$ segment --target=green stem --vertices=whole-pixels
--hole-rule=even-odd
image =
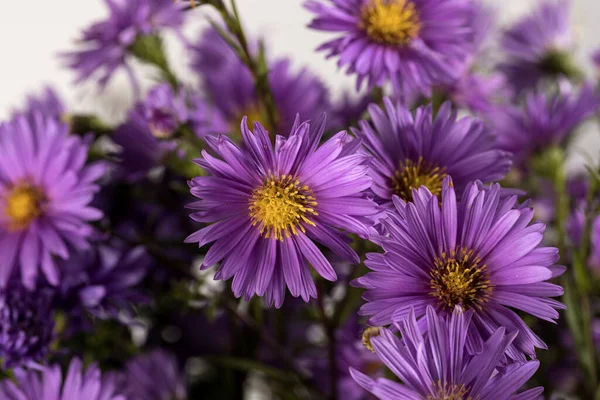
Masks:
[[[329,372],[330,384],[330,393],[329,400],[338,400],[338,390],[337,386],[338,378],[337,353],[337,343],[335,335],[335,326],[332,320],[329,319],[326,313],[323,300],[325,293],[324,282],[321,278],[317,283],[317,309],[325,331],[326,332],[328,349]]]

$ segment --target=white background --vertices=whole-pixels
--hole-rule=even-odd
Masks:
[[[106,15],[106,9],[102,0],[51,0],[19,1],[1,0],[0,11],[0,119],[6,118],[14,108],[22,104],[25,94],[39,89],[43,84],[49,84],[57,88],[62,97],[66,99],[71,109],[78,111],[99,110],[104,117],[116,120],[122,118],[131,99],[130,89],[123,76],[117,76],[104,92],[98,93],[94,85],[72,86],[73,76],[69,70],[62,68],[59,53],[72,49],[81,29]],[[321,75],[335,96],[339,96],[342,89],[353,89],[354,80],[341,74],[337,69],[334,60],[325,60],[322,53],[315,53],[314,49],[327,38],[327,34],[306,29],[306,24],[311,20],[311,14],[302,8],[302,0],[237,0],[243,20],[250,34],[261,34],[268,38],[271,54],[292,56],[296,66],[307,66],[316,73]],[[600,46],[600,0],[573,0],[571,17],[577,58],[591,75],[589,56],[594,49]],[[537,4],[540,0],[486,0],[497,9],[499,25],[504,26]],[[186,33],[191,40],[196,40],[201,27],[206,24],[207,14],[204,7],[189,13]],[[181,76],[189,76],[186,70],[187,55],[175,43],[170,50],[172,61]]]

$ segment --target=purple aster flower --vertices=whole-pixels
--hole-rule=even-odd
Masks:
[[[52,307],[52,292],[45,289],[32,292],[25,289],[18,282],[12,282],[6,289],[0,289],[0,357],[3,361],[5,369],[22,366],[33,366],[44,358],[54,337],[54,311]]]
[[[66,54],[69,66],[77,75],[77,83],[86,80],[94,75],[98,77],[100,86],[104,87],[116,70],[122,67],[129,73],[133,85],[137,87],[127,60],[127,56],[131,48],[140,36],[154,34],[159,28],[179,28],[183,22],[183,15],[180,5],[170,0],[105,0],[106,4],[109,9],[109,15],[107,19],[92,25],[84,31],[80,41],[83,45],[83,49]]]
[[[46,87],[40,96],[29,95],[26,100],[26,104],[24,109],[13,114],[13,118],[16,118],[18,114],[23,114],[27,116],[30,121],[30,125],[34,123],[34,114],[38,112],[47,117],[51,117],[60,120],[63,118],[66,109],[64,104],[56,92],[50,87]]]
[[[185,380],[182,372],[179,367],[177,360],[172,354],[164,350],[158,349],[149,353],[138,356],[127,362],[124,372],[121,377],[121,391],[127,396],[127,400],[187,400],[187,392]]]
[[[277,59],[269,63],[269,73],[268,78],[279,120],[278,127],[270,127],[262,116],[255,88],[254,80],[250,72],[215,29],[209,29],[203,34],[199,43],[197,44],[192,67],[200,76],[208,96],[215,106],[223,115],[228,124],[230,132],[238,132],[239,121],[246,115],[250,123],[259,122],[272,134],[286,135],[290,132],[298,113],[302,119],[315,120],[322,112],[330,109],[329,94],[322,82],[307,69],[302,69],[298,72],[292,72],[289,59]]]
[[[80,137],[69,134],[66,126],[37,113],[31,122],[24,115],[0,125],[0,252],[0,287],[5,286],[12,274],[19,270],[22,282],[29,288],[33,288],[40,268],[50,283],[56,286],[59,282],[59,272],[53,256],[68,259],[71,247],[82,249],[88,246],[87,241],[93,230],[89,222],[100,218],[103,213],[89,205],[98,187],[94,182],[104,174],[104,164],[98,163],[86,166],[88,143]]]
[[[523,110],[511,105],[505,105],[488,114],[490,123],[494,126],[498,137],[498,145],[503,149],[513,153],[515,162],[521,164],[527,160],[530,155],[550,147],[563,144],[576,127],[592,114],[598,110],[600,99],[591,85],[586,84],[578,91],[565,81],[560,81],[560,92],[550,96],[544,93],[529,93],[525,99]]]
[[[553,76],[570,72],[565,69],[569,50],[571,46],[571,35],[569,27],[570,11],[570,2],[566,0],[547,0],[540,4],[533,13],[523,18],[504,33],[500,43],[505,53],[503,62],[498,66],[499,70],[507,76],[507,82],[511,84],[515,90],[520,91],[536,86],[540,79],[546,76]]]
[[[483,345],[483,352],[470,357],[468,350],[468,339],[471,326],[472,311],[463,312],[457,307],[448,319],[436,314],[432,306],[426,308],[427,334],[423,334],[415,317],[415,312],[411,311],[399,327],[402,333],[402,342],[389,329],[381,328],[379,336],[371,338],[371,343],[380,359],[403,383],[398,383],[385,378],[374,379],[351,368],[351,373],[359,384],[378,398],[384,400],[420,400],[424,399],[439,400],[462,399],[493,400],[535,400],[544,391],[541,386],[516,395],[517,390],[531,378],[539,366],[539,361],[535,360],[513,364],[502,369],[500,365],[503,355],[516,336],[515,332],[506,334],[506,329],[502,327],[495,330]]]
[[[60,266],[63,277],[59,286],[60,300],[60,307],[68,312],[70,328],[77,330],[89,328],[85,318],[88,312],[96,318],[113,318],[128,324],[133,317],[133,307],[147,300],[140,290],[139,285],[150,268],[152,261],[143,248],[120,249],[124,246],[98,245],[93,249],[78,253]]]
[[[365,147],[373,156],[370,173],[374,182],[372,189],[379,203],[391,205],[392,197],[395,193],[406,201],[411,201],[413,190],[425,185],[435,196],[441,193],[443,179],[447,176],[451,176],[460,192],[471,180],[493,181],[502,179],[511,166],[510,154],[498,149],[491,131],[482,123],[475,119],[468,117],[457,120],[456,112],[451,109],[450,103],[443,104],[434,118],[431,105],[418,108],[413,116],[407,108],[400,104],[395,107],[389,99],[385,99],[385,111],[373,104],[369,108],[371,122],[360,121],[360,129],[352,129],[353,133],[364,141]]]
[[[188,108],[187,97],[183,91],[177,93],[167,84],[160,84],[149,91],[144,101],[138,102],[129,114],[128,119],[125,123],[118,127],[113,138],[116,143],[121,146],[122,169],[127,179],[135,180],[143,176],[151,169],[159,165],[167,153],[177,148],[177,142],[173,137],[183,124],[190,122],[197,136],[202,137],[212,133],[224,133],[227,129],[218,112],[214,111],[197,97],[193,99],[192,108]]]
[[[485,75],[475,72],[467,72],[451,84],[443,89],[454,104],[467,108],[476,113],[488,113],[496,109],[496,104],[510,97],[510,92],[507,87],[505,77],[500,74]]]
[[[391,80],[395,87],[407,90],[416,90],[428,94],[432,85],[450,80],[454,77],[455,73],[452,63],[467,56],[472,47],[471,2],[459,0],[311,0],[306,2],[306,8],[317,14],[309,26],[315,29],[334,32],[339,32],[341,36],[322,45],[319,49],[327,51],[329,56],[339,56],[338,66],[347,68],[348,73],[357,73],[357,87],[366,79],[369,87],[382,85]]]
[[[0,381],[0,398],[7,400],[61,400],[126,400],[126,397],[116,392],[114,378],[111,374],[102,376],[100,370],[94,363],[83,370],[82,361],[76,358],[71,361],[67,374],[64,379],[59,365],[48,366],[40,371],[32,370],[27,371],[21,370],[15,371],[15,382],[8,379]]]
[[[346,128],[356,124],[362,119],[367,112],[368,106],[371,103],[375,101],[371,93],[354,98],[348,93],[344,93],[340,101],[332,105],[332,118],[335,122],[335,126]]]
[[[274,149],[268,134],[260,124],[254,123],[254,134],[247,128],[247,118],[242,119],[241,130],[244,145],[241,149],[227,136],[207,137],[207,142],[220,158],[214,157],[204,150],[202,158],[194,161],[212,175],[194,178],[190,183],[191,193],[200,199],[187,207],[196,210],[191,216],[196,221],[211,224],[186,238],[186,242],[199,242],[200,246],[213,242],[204,259],[202,269],[207,268],[222,260],[214,279],[226,280],[233,277],[232,289],[236,296],[248,299],[253,295],[266,296],[266,302],[279,308],[283,303],[286,285],[294,297],[300,296],[306,301],[317,295],[307,262],[324,278],[332,281],[336,279],[336,273],[314,241],[318,242],[354,264],[360,260],[348,244],[339,228],[365,237],[369,235],[371,222],[367,217],[377,212],[376,205],[362,192],[370,187],[372,180],[367,175],[368,156],[356,152],[360,144],[341,131],[319,147],[319,142],[323,134],[325,122],[324,116],[312,124],[296,122],[288,138],[277,136]]]
[[[373,271],[355,281],[357,286],[367,289],[363,296],[367,302],[360,310],[360,314],[370,316],[369,323],[374,326],[385,326],[405,318],[413,307],[417,317],[421,317],[429,305],[442,313],[450,314],[456,305],[474,310],[469,346],[473,352],[481,351],[484,342],[501,326],[510,331],[518,331],[518,335],[509,348],[508,356],[515,360],[524,360],[524,354],[534,356],[536,347],[545,348],[544,344],[511,308],[519,310],[548,321],[553,321],[558,318],[557,310],[565,307],[551,297],[563,295],[562,287],[545,281],[562,273],[564,268],[555,265],[559,257],[557,248],[541,246],[545,225],[540,223],[529,224],[533,216],[533,209],[523,206],[515,210],[516,196],[504,198],[500,197],[500,186],[496,184],[484,189],[480,183],[469,183],[458,201],[451,178],[446,177],[440,199],[424,187],[413,191],[413,202],[406,203],[394,197],[395,212],[391,212],[382,222],[389,235],[377,238],[385,252],[367,254],[366,265]]]
[[[592,56],[592,62],[596,70],[596,73],[600,75],[600,49],[599,49],[595,51]]]

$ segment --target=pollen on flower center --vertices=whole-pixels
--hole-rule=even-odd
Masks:
[[[451,309],[456,305],[460,305],[467,309],[474,307],[480,309],[485,302],[489,299],[492,289],[485,265],[482,265],[481,259],[475,255],[473,251],[460,248],[449,253],[442,253],[441,257],[435,259],[433,268],[430,273],[431,280],[430,283],[431,290],[430,294],[438,299],[441,306]]]
[[[379,43],[391,45],[405,45],[417,37],[421,29],[421,25],[418,13],[413,2],[409,0],[370,0],[361,7],[361,20],[358,26],[364,30],[370,39]]]
[[[10,231],[20,230],[25,228],[30,224],[32,220],[39,216],[42,212],[42,205],[44,198],[42,191],[37,187],[27,184],[22,184],[14,187],[9,193],[6,199],[5,210],[6,214],[9,218],[8,227]]]
[[[470,396],[467,396],[468,391],[464,384],[459,385],[453,384],[443,383],[439,380],[433,387],[435,394],[428,395],[426,399],[429,400],[477,400]]]
[[[446,176],[445,169],[425,161],[421,158],[416,163],[408,159],[400,163],[400,166],[392,178],[392,184],[395,193],[405,201],[412,201],[412,190],[424,186],[428,188],[431,193],[438,196],[441,192],[443,181]]]
[[[298,231],[305,232],[304,224],[315,225],[310,219],[310,215],[314,216],[318,213],[313,209],[317,204],[312,192],[307,185],[301,186],[300,182],[291,175],[284,175],[279,178],[272,176],[268,178],[262,186],[253,191],[249,200],[249,213],[253,225],[258,227],[262,236],[266,238],[274,238],[281,241],[293,234],[297,235]]]

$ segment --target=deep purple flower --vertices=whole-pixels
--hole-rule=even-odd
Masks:
[[[360,121],[360,129],[352,129],[355,135],[363,139],[365,146],[373,156],[370,173],[374,181],[372,189],[380,203],[391,205],[392,197],[395,193],[407,202],[412,199],[412,190],[425,185],[435,196],[441,193],[443,178],[451,175],[459,192],[472,180],[493,181],[502,179],[511,166],[510,154],[498,149],[491,131],[482,123],[475,119],[468,117],[457,120],[456,112],[451,109],[450,103],[444,103],[434,118],[431,106],[421,107],[416,110],[414,117],[404,105],[393,105],[389,99],[385,99],[385,111],[373,104],[369,108],[371,122]]]
[[[120,249],[124,246],[108,245],[101,244],[92,249],[74,255],[60,266],[63,277],[58,289],[60,294],[59,301],[60,307],[65,310],[70,318],[69,322],[70,328],[77,330],[87,328],[85,318],[88,313],[97,318],[115,318],[127,324],[131,319],[133,314],[133,308],[148,299],[140,291],[139,285],[150,268],[152,261],[142,246],[129,249]]]
[[[154,34],[159,28],[179,28],[183,22],[183,15],[180,4],[169,0],[105,0],[110,14],[106,20],[93,24],[84,31],[80,42],[84,45],[82,49],[67,54],[68,66],[77,73],[77,83],[96,76],[101,87],[105,86],[108,81],[116,70],[122,67],[126,69],[132,79],[132,74],[127,60],[127,56],[131,47],[140,36]]]
[[[22,366],[33,366],[44,358],[54,337],[54,311],[52,307],[52,292],[44,289],[33,292],[27,290],[21,286],[20,282],[16,281],[6,288],[0,290],[0,357],[3,361],[4,369]]]
[[[564,70],[572,40],[569,27],[570,13],[570,2],[566,0],[546,0],[529,15],[523,18],[504,33],[501,42],[504,52],[503,61],[499,66],[499,70],[507,76],[507,81],[515,90],[520,91],[530,88],[535,87],[541,78],[568,72]]]
[[[229,46],[213,28],[205,31],[196,47],[192,67],[201,77],[203,86],[210,100],[223,115],[228,124],[230,132],[237,132],[241,118],[247,116],[250,123],[259,122],[271,133],[285,136],[290,132],[298,114],[304,120],[313,120],[319,117],[321,113],[330,109],[329,94],[323,83],[307,69],[302,69],[296,73],[291,70],[290,60],[279,58],[268,62],[268,79],[279,120],[277,127],[271,127],[262,115],[255,88],[254,80],[248,68],[240,60]]]
[[[597,110],[600,103],[600,99],[591,85],[586,84],[578,91],[565,81],[560,81],[560,92],[554,95],[548,95],[544,93],[529,93],[525,99],[525,103],[523,109],[510,105],[499,107],[493,112],[488,114],[488,119],[495,129],[498,137],[498,144],[502,149],[512,152],[516,163],[521,164],[527,160],[532,154],[550,147],[563,144],[577,126]]]
[[[194,178],[190,183],[191,193],[201,200],[189,205],[195,212],[190,216],[197,221],[211,224],[186,238],[186,242],[199,242],[200,246],[213,242],[204,259],[203,269],[222,261],[214,279],[226,279],[233,277],[232,288],[235,295],[248,299],[255,294],[266,297],[266,303],[280,307],[283,303],[286,285],[294,297],[300,296],[306,301],[317,295],[307,262],[326,280],[336,280],[336,272],[313,241],[319,242],[344,258],[356,263],[360,260],[338,228],[367,237],[370,231],[370,221],[367,217],[377,212],[375,205],[363,192],[370,187],[372,180],[366,175],[368,156],[358,153],[359,142],[351,139],[345,132],[340,132],[319,147],[319,142],[323,134],[325,122],[324,117],[312,124],[296,122],[288,138],[277,136],[274,149],[268,134],[260,124],[254,123],[254,134],[248,129],[245,117],[240,124],[244,147],[240,148],[227,136],[207,137],[207,142],[220,158],[203,151],[203,158],[194,161],[211,175]]]
[[[29,288],[33,287],[40,268],[50,283],[56,286],[59,282],[59,273],[53,255],[67,260],[71,252],[70,247],[81,249],[88,247],[87,241],[93,230],[88,221],[98,220],[102,215],[101,211],[89,206],[98,187],[94,182],[104,174],[104,164],[98,163],[86,166],[88,142],[77,136],[69,135],[67,127],[51,118],[36,114],[31,122],[25,116],[18,116],[11,121],[0,125],[0,255],[0,287],[5,286],[11,275],[19,269],[22,282]]]
[[[125,370],[121,377],[120,389],[126,396],[127,400],[187,400],[187,392],[185,380],[175,357],[166,351],[158,349],[149,353],[138,356],[126,363]]]
[[[126,397],[116,392],[114,378],[111,374],[102,376],[99,368],[93,364],[83,370],[82,361],[76,358],[71,361],[67,374],[64,379],[59,365],[49,366],[40,371],[32,370],[27,371],[21,370],[15,370],[15,383],[8,379],[0,380],[0,398],[7,400],[113,400],[126,400]]]
[[[188,98],[182,89],[176,94],[168,84],[160,84],[149,91],[144,101],[138,102],[129,114],[126,122],[118,127],[113,138],[116,143],[121,146],[122,170],[128,180],[135,180],[146,175],[149,170],[161,164],[166,154],[177,148],[177,141],[172,138],[182,125],[189,122],[196,135],[200,137],[216,133],[225,133],[227,128],[217,111],[213,110],[198,97],[194,97],[190,108],[187,103]]]
[[[398,88],[406,90],[415,90],[428,94],[432,85],[450,80],[455,76],[454,62],[466,57],[472,49],[471,2],[459,0],[311,0],[306,2],[306,8],[317,14],[309,26],[315,29],[340,33],[339,37],[322,45],[319,49],[327,51],[329,57],[339,56],[338,66],[347,68],[347,73],[357,73],[357,87],[366,79],[369,87],[380,86],[390,81]]]
[[[545,281],[562,273],[565,268],[555,265],[559,258],[557,248],[541,246],[545,225],[540,223],[529,224],[533,216],[533,209],[523,206],[515,210],[516,196],[501,198],[498,183],[484,189],[480,183],[469,183],[459,201],[451,180],[448,176],[444,181],[441,197],[434,196],[424,187],[413,191],[413,202],[408,203],[394,197],[395,211],[382,221],[388,235],[377,238],[386,253],[368,253],[366,265],[373,271],[356,280],[356,286],[368,289],[362,297],[368,302],[361,307],[360,314],[370,316],[369,324],[376,326],[383,326],[404,319],[413,308],[417,317],[423,316],[427,306],[433,306],[440,312],[448,314],[458,305],[475,311],[469,347],[474,351],[480,351],[484,342],[501,326],[520,332],[509,349],[508,356],[515,360],[524,359],[524,354],[534,356],[536,347],[545,348],[544,344],[510,307],[551,322],[558,318],[557,310],[565,307],[551,297],[563,295],[562,287]]]
[[[516,332],[507,333],[505,328],[501,327],[494,331],[483,345],[483,352],[473,356],[469,356],[468,341],[469,333],[472,328],[472,311],[463,312],[458,306],[447,319],[436,314],[432,306],[426,308],[427,334],[423,334],[415,317],[415,312],[411,311],[405,320],[398,326],[402,333],[402,342],[389,330],[384,328],[380,329],[380,336],[371,338],[371,342],[377,355],[386,365],[403,383],[398,383],[385,378],[374,379],[351,368],[351,373],[359,384],[378,398],[384,400],[415,400],[430,399],[435,400],[466,399],[489,400],[536,400],[543,391],[541,386],[516,395],[517,390],[531,378],[539,366],[539,361],[535,360],[513,364],[507,367],[501,367],[502,358],[509,345],[515,340]]]
[[[13,118],[16,118],[18,114],[22,114],[28,117],[30,124],[34,124],[34,115],[38,112],[47,117],[50,117],[60,121],[64,116],[66,109],[64,104],[56,92],[50,87],[46,87],[41,95],[37,96],[33,95],[29,95],[26,100],[26,103],[24,109],[18,111],[13,114]]]

